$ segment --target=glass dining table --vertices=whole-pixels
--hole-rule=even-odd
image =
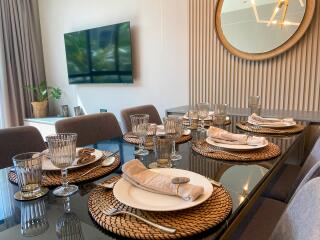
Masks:
[[[0,239],[63,239],[63,225],[67,221],[72,222],[74,227],[78,228],[79,236],[72,239],[122,239],[121,237],[105,230],[100,227],[95,222],[88,212],[88,197],[97,184],[113,176],[121,174],[121,167],[120,167],[112,173],[99,179],[79,184],[79,191],[69,198],[63,198],[55,197],[52,193],[52,189],[45,197],[29,202],[23,202],[17,201],[12,197],[19,188],[8,180],[8,175],[10,168],[0,169]],[[232,211],[225,221],[211,229],[198,235],[194,236],[194,239],[218,239],[224,234],[232,229],[230,226],[243,218],[243,214],[252,206],[252,203],[263,190],[277,170],[286,162],[295,162],[291,164],[298,164],[305,154],[303,148],[305,133],[309,123],[307,122],[300,122],[306,126],[305,130],[298,134],[282,136],[278,136],[264,135],[268,140],[278,145],[281,150],[281,155],[273,159],[263,161],[251,162],[223,161],[205,157],[193,151],[191,147],[193,142],[205,137],[204,135],[196,131],[192,131],[193,140],[179,145],[177,149],[182,156],[182,159],[174,162],[173,167],[192,171],[220,182],[229,192],[231,196],[233,204]],[[48,225],[42,234],[32,237],[26,237],[22,235],[22,230],[24,232],[26,211],[34,205],[42,211],[48,221]],[[126,142],[121,138],[108,140],[99,142],[92,146],[97,149],[115,152],[119,150],[121,162],[121,164],[135,158],[134,153],[136,146]],[[236,116],[230,116],[231,124],[224,127],[229,131],[236,133],[244,133],[236,127],[235,123],[246,120],[246,117]],[[140,159],[146,166],[155,161],[154,153],[150,150],[150,154]],[[65,214],[66,205],[72,214],[72,216]]]

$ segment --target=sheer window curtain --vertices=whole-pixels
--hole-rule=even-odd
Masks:
[[[32,112],[30,103],[33,99],[33,94],[26,91],[25,86],[31,84],[37,84],[46,78],[44,70],[42,46],[40,28],[38,5],[38,0],[1,0],[0,3],[0,89],[0,126],[5,127],[22,125],[24,117],[30,117]]]
[[[9,124],[5,123],[7,122],[5,110],[8,107],[4,107],[6,106],[6,101],[7,97],[5,96],[6,92],[4,91],[5,87],[4,76],[4,64],[3,51],[3,47],[1,43],[0,46],[0,128],[3,128]],[[2,40],[0,36],[0,41]]]

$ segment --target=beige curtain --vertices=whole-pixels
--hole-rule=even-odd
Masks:
[[[25,90],[25,86],[31,84],[37,84],[45,78],[40,28],[38,6],[38,0],[0,0],[0,53],[2,60],[2,78],[0,77],[0,101],[1,107],[4,117],[5,126],[14,126],[23,124],[23,118],[31,116],[31,107],[30,103],[33,99],[33,94]]]

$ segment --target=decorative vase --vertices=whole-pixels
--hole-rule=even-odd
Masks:
[[[46,99],[45,101],[37,102],[31,102],[31,103],[33,110],[33,114],[34,118],[42,118],[47,117],[48,113],[48,102]]]

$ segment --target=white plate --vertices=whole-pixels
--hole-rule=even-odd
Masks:
[[[149,170],[168,175],[173,176],[189,177],[191,184],[202,186],[204,187],[204,193],[199,198],[192,202],[190,201],[186,201],[179,197],[159,194],[146,191],[136,187],[122,178],[116,183],[113,189],[113,193],[117,200],[126,205],[135,208],[143,210],[152,211],[173,211],[178,210],[185,209],[196,206],[202,203],[208,199],[211,195],[213,191],[213,186],[205,177],[193,172],[188,171],[180,169],[164,168],[159,168],[157,169],[151,169]]]
[[[156,134],[157,136],[161,136],[165,135],[164,125],[163,127],[163,125],[159,125],[157,126],[157,130]],[[189,135],[191,134],[191,130],[189,129],[185,129],[182,134],[183,135]],[[151,135],[150,133],[149,136]]]
[[[211,121],[213,116],[214,116],[214,111],[209,111],[209,116],[203,120],[207,121]],[[183,117],[183,119],[185,119],[189,120],[188,113],[186,113]]]
[[[103,152],[95,149],[95,151],[91,154],[95,156],[95,159],[89,162],[79,165],[78,166],[77,162],[79,158],[76,158],[70,167],[67,168],[70,169],[74,169],[88,165],[93,163],[97,161],[102,157],[103,157]],[[42,163],[42,170],[51,171],[60,170],[59,168],[55,167],[52,163],[49,158],[45,157],[44,156]],[[78,151],[82,148],[77,148],[77,153]]]
[[[275,128],[285,128],[292,127],[296,125],[296,124],[295,120],[294,122],[285,122],[277,124],[271,123],[267,123],[259,124],[250,120],[247,121],[247,122],[253,125],[262,127]]]
[[[224,149],[236,151],[246,151],[258,149],[265,147],[268,145],[268,141],[266,140],[264,144],[258,145],[234,145],[221,143],[215,142],[212,138],[208,137],[207,136],[206,141],[207,143],[213,146],[220,147]]]

